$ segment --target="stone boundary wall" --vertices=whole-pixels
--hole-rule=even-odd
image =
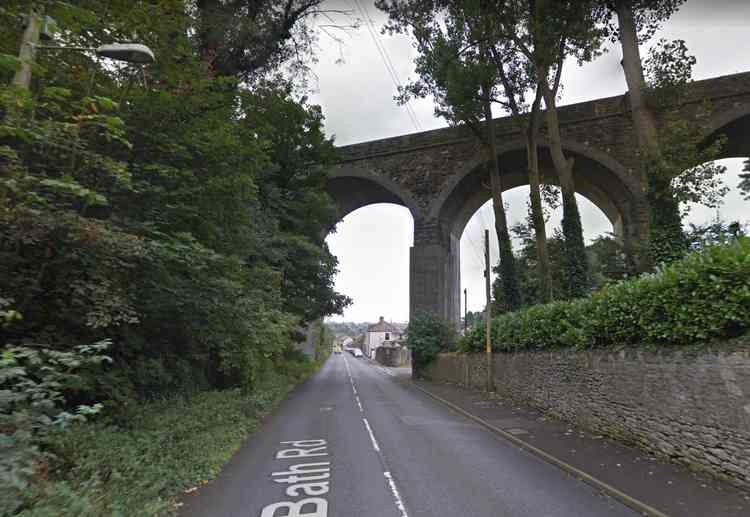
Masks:
[[[638,349],[501,353],[495,354],[495,386],[499,395],[539,409],[598,433],[606,435],[636,446],[648,452],[686,465],[695,470],[706,472],[746,489],[750,489],[750,346],[738,350],[687,352]],[[486,360],[484,354],[442,354],[420,373],[433,381],[454,383],[482,389],[486,381]]]

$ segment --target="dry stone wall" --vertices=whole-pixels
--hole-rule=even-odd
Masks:
[[[495,383],[498,394],[535,407],[599,433],[614,437],[653,453],[750,489],[750,347],[727,351],[703,351],[694,353],[629,349],[613,350],[502,353],[495,355]],[[481,354],[466,355],[442,354],[422,372],[426,378],[482,388],[486,379],[485,355]]]

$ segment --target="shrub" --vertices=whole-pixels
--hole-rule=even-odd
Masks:
[[[42,449],[39,445],[46,435],[66,426],[72,422],[85,421],[88,416],[101,411],[101,404],[87,405],[78,405],[74,410],[66,411],[66,396],[81,388],[82,378],[79,373],[88,367],[97,365],[109,358],[101,354],[110,343],[103,341],[96,344],[76,347],[75,352],[60,352],[37,346],[5,346],[0,359],[0,507],[12,512],[21,505],[21,497],[32,482],[54,457]],[[6,514],[0,509],[0,515]]]
[[[407,346],[411,350],[413,370],[417,373],[434,359],[437,354],[441,352],[455,349],[457,341],[457,331],[451,323],[429,313],[421,313],[412,318],[406,331]]]
[[[493,320],[492,331],[493,347],[498,350],[543,349],[566,347],[580,348],[644,342],[663,344],[687,344],[718,338],[734,337],[750,329],[750,238],[741,237],[729,244],[709,246],[655,272],[641,277],[612,284],[587,298],[533,306],[524,310],[500,315]],[[461,348],[465,351],[478,351],[484,349],[484,328],[477,326],[465,336]]]
[[[281,401],[293,386],[312,372],[314,364],[307,359],[291,357],[298,378],[292,380],[288,374],[267,373],[252,392],[237,388],[228,390],[200,392],[189,397],[172,397],[141,404],[129,404],[116,415],[85,423],[78,423],[48,434],[44,437],[43,448],[53,453],[44,476],[38,476],[22,495],[23,506],[19,517],[50,517],[62,515],[93,517],[108,515],[141,516],[146,517],[176,514],[175,498],[187,489],[204,483],[215,476],[267,413]]]

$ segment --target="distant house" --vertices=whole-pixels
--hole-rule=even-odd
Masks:
[[[338,336],[336,339],[337,345],[341,346],[342,348],[351,346],[354,340],[349,336]]]
[[[376,350],[386,342],[390,345],[401,340],[402,334],[400,329],[394,325],[385,321],[381,315],[379,322],[368,326],[364,352],[369,358],[375,358]]]
[[[352,343],[349,346],[353,348],[357,348],[364,352],[365,345],[366,341],[366,337],[365,334],[360,334],[360,335],[356,337]]]

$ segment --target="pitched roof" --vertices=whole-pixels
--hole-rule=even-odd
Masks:
[[[379,322],[368,326],[368,332],[390,332],[399,333],[401,332],[399,328],[385,321],[381,315]]]

